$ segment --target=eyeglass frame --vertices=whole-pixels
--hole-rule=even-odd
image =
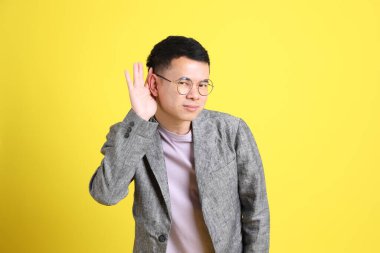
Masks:
[[[182,77],[178,79],[173,81],[166,78],[161,75],[160,75],[156,73],[152,73],[155,75],[167,81],[172,83],[172,82],[176,84],[177,88],[177,92],[181,95],[185,95],[189,94],[194,84],[194,83],[190,78],[186,77]],[[175,82],[179,81],[182,80],[191,81],[191,86],[188,92],[185,94],[180,93],[178,89],[179,89],[178,83]],[[210,92],[206,95],[201,94],[199,90],[199,84],[198,87],[198,93],[202,96],[208,96],[210,94],[214,87],[213,82],[209,79],[204,79],[206,80],[210,83],[207,84],[211,86],[211,88]]]

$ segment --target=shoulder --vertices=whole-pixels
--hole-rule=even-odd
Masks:
[[[204,122],[223,122],[235,124],[239,122],[240,118],[231,114],[224,112],[214,110],[204,109],[203,109],[201,113],[198,116],[197,120]]]
[[[225,130],[231,135],[235,135],[239,132],[248,132],[252,134],[250,127],[244,119],[240,117],[224,112],[206,109],[203,110],[198,116],[195,121],[198,126],[203,127],[210,128],[218,131]]]
[[[211,110],[207,109],[203,109],[202,111],[194,121],[194,123],[201,127],[201,128],[205,128],[209,130],[225,132],[229,135],[235,135],[239,127],[239,125],[242,120],[242,119],[238,117],[228,113],[219,111]]]

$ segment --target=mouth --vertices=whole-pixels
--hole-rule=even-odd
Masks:
[[[190,111],[195,111],[200,108],[200,106],[190,105],[184,105],[185,108]]]

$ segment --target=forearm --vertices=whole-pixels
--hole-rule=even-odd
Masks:
[[[250,130],[244,121],[241,121],[239,127],[236,139],[237,155],[237,161],[239,180],[239,193],[241,205],[242,219],[243,253],[265,253],[269,252],[270,218],[269,209],[263,165],[256,142]]]
[[[269,252],[270,228],[270,216],[268,203],[266,193],[264,189],[255,191],[256,196],[251,196],[251,201],[242,201],[242,223],[243,245],[243,253],[265,253]]]
[[[102,147],[101,152],[104,156],[99,166],[90,180],[89,189],[91,196],[98,202],[105,205],[114,205],[127,196],[129,183],[133,180],[138,163],[140,162],[151,142],[153,136],[157,127],[157,123],[149,122],[141,118],[131,109],[123,121],[111,126],[106,141]]]

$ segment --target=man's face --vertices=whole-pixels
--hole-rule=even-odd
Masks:
[[[156,80],[157,84],[157,91],[158,95],[157,100],[158,107],[157,112],[161,117],[174,123],[181,123],[185,121],[193,121],[204,108],[208,96],[203,96],[198,93],[198,86],[199,82],[209,78],[209,66],[207,63],[193,60],[186,57],[181,57],[172,60],[169,68],[165,69],[160,73],[156,73],[174,82],[167,81],[157,76]],[[187,95],[180,95],[177,90],[177,86],[174,81],[184,77],[190,78],[193,82],[193,86]]]

